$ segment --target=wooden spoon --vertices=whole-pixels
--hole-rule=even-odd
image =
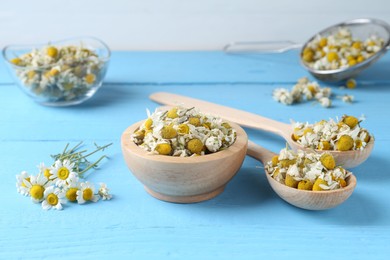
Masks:
[[[198,108],[205,112],[222,117],[229,121],[235,122],[242,126],[250,128],[258,129],[267,131],[283,137],[288,142],[292,149],[296,150],[299,149],[309,151],[314,151],[310,148],[306,148],[292,139],[292,134],[293,130],[291,125],[280,122],[270,119],[251,113],[201,100],[175,94],[161,92],[157,93],[150,94],[150,99],[159,103],[172,106],[180,104],[187,106],[193,106]],[[345,168],[352,168],[357,166],[364,162],[370,155],[374,145],[374,138],[372,138],[363,150],[339,151],[329,151],[334,157],[337,164],[342,166]],[[321,153],[326,152],[321,150],[315,150],[316,152]]]
[[[269,173],[266,172],[267,180],[274,191],[285,201],[297,207],[310,210],[323,210],[335,207],[339,205],[349,198],[356,186],[356,177],[352,174],[346,179],[347,185],[346,187],[339,189],[327,191],[316,191],[300,190],[286,186],[287,185],[282,184],[271,177]],[[247,156],[248,155],[260,161],[265,165],[276,154],[248,140]]]

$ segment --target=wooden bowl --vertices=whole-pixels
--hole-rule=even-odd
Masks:
[[[273,190],[285,201],[297,207],[309,210],[323,210],[335,207],[341,204],[349,198],[355,189],[357,182],[356,178],[351,172],[350,177],[346,178],[347,186],[343,188],[329,191],[317,191],[301,190],[290,187],[275,180],[271,176],[266,170],[265,172],[266,176],[269,183]],[[276,154],[250,141],[248,143],[247,154],[252,157],[261,161],[265,166]]]
[[[234,144],[225,150],[203,156],[189,157],[177,157],[151,154],[135,144],[131,139],[131,134],[135,132],[143,122],[142,121],[132,125],[125,130],[122,135],[121,140],[122,151],[126,164],[135,177],[144,185],[145,189],[149,194],[158,199],[170,202],[181,203],[191,203],[198,202],[210,199],[216,196],[222,192],[227,184],[239,170],[242,164],[246,154],[248,138],[244,130],[236,124],[228,122],[237,132],[237,138]]]

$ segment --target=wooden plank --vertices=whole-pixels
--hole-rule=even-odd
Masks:
[[[7,240],[0,239],[0,257],[8,259],[24,258],[35,259],[51,258],[62,259],[68,258],[75,259],[84,259],[103,258],[120,259],[126,256],[136,259],[143,259],[147,258],[162,259],[255,259],[272,257],[274,259],[297,259],[303,255],[316,255],[316,259],[327,259],[332,250],[345,244],[346,239],[350,242],[348,253],[344,254],[343,258],[357,259],[387,259],[389,251],[386,242],[388,236],[384,233],[390,229],[385,230],[369,227],[329,227],[322,229],[316,229],[311,226],[302,227],[286,226],[258,226],[236,225],[228,227],[224,226],[192,226],[184,227],[170,226],[164,227],[127,225],[119,222],[115,225],[108,224],[97,227],[91,227],[89,223],[79,223],[72,228],[58,229],[58,223],[50,223],[45,227],[39,228],[35,234],[30,232],[35,226],[16,227],[9,235]],[[340,255],[335,253],[332,259],[343,259]],[[50,246],[41,241],[50,242]],[[53,228],[60,231],[53,233]],[[82,217],[92,217],[86,214]],[[0,229],[2,233],[8,230]],[[33,240],[40,240],[39,244]]]

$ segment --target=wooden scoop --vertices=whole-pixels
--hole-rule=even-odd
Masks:
[[[235,122],[242,126],[267,131],[283,137],[288,142],[292,149],[296,150],[299,149],[309,151],[314,150],[310,148],[306,148],[292,139],[293,130],[291,125],[280,122],[270,119],[251,113],[201,100],[175,94],[161,92],[150,94],[150,99],[158,103],[173,106],[182,104],[188,107],[196,107],[200,109],[204,112],[219,116],[229,121]],[[363,150],[339,151],[329,151],[334,157],[337,164],[342,166],[345,168],[352,168],[357,166],[364,162],[370,155],[374,145],[374,138],[372,138]],[[321,150],[316,150],[316,152],[321,153],[326,152]]]
[[[233,124],[232,125],[237,131],[237,139],[234,145],[225,150],[210,155],[193,157],[182,158],[166,156],[150,156],[146,152],[135,145],[130,139],[129,133],[133,133],[139,125],[139,123],[126,130],[122,136],[122,148],[126,163],[136,177],[144,184],[147,191],[153,196],[162,200],[174,202],[185,203],[196,202],[212,198],[223,191],[226,183],[238,170],[244,158],[245,153],[250,156],[260,161],[265,165],[276,154],[250,141],[247,142],[247,137],[244,130]],[[266,174],[268,181],[274,191],[284,200],[293,205],[304,209],[315,210],[322,210],[335,207],[344,202],[352,193],[356,185],[356,178],[351,174],[346,180],[348,185],[341,189],[329,191],[314,191],[300,190],[286,186],[273,179],[267,172]],[[164,111],[170,109],[169,105],[157,109]],[[191,167],[187,167],[191,161],[193,163]],[[214,169],[211,175],[209,169]]]
[[[352,174],[346,179],[347,185],[346,187],[339,189],[327,191],[316,191],[300,190],[286,186],[272,178],[269,173],[266,172],[267,180],[274,191],[285,201],[297,207],[310,210],[323,210],[335,207],[339,205],[349,198],[356,186],[356,177]],[[247,156],[248,155],[260,161],[265,165],[276,154],[248,140]]]

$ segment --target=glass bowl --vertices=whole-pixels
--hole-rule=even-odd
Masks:
[[[81,37],[52,42],[48,44],[26,45],[10,45],[5,47],[2,52],[5,61],[16,83],[27,95],[40,104],[50,106],[66,106],[78,104],[92,97],[102,85],[108,67],[110,56],[110,51],[107,45],[99,39],[91,37]]]

